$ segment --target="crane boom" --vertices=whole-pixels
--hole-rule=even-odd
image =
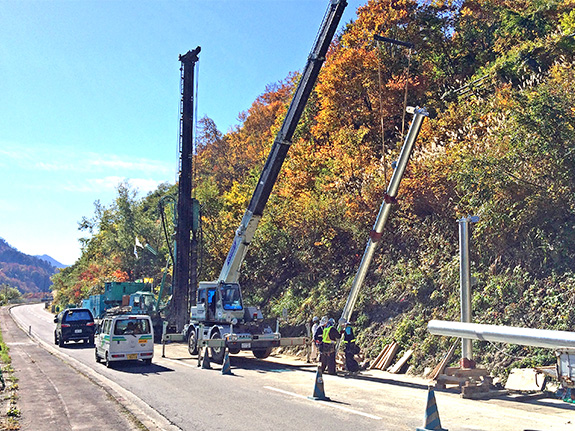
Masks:
[[[325,59],[326,54],[347,4],[347,0],[331,0],[327,11],[293,97],[282,125],[275,139],[250,202],[241,222],[217,281],[229,283],[237,283],[239,279],[240,268],[256,230],[271,192],[292,142],[292,138],[294,133]]]

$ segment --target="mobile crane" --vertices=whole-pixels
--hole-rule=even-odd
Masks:
[[[221,363],[224,357],[224,348],[228,348],[230,353],[238,353],[242,350],[251,350],[256,358],[267,358],[274,347],[289,344],[303,344],[306,340],[282,339],[277,326],[275,332],[268,326],[264,328],[262,312],[259,308],[245,305],[243,301],[239,282],[240,268],[259,223],[264,209],[292,142],[293,135],[325,59],[326,54],[347,4],[347,0],[331,0],[282,125],[275,139],[250,202],[241,222],[217,280],[199,283],[196,298],[196,305],[190,307],[190,322],[184,327],[183,335],[188,344],[188,349],[191,355],[197,354],[202,340],[211,339],[214,343],[210,344],[212,360]]]

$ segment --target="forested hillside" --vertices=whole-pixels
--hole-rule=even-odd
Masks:
[[[242,286],[251,303],[262,305],[268,314],[278,316],[285,306],[295,325],[314,315],[340,315],[396,160],[411,117],[403,115],[405,104],[426,107],[432,115],[425,121],[388,224],[354,314],[363,349],[377,351],[392,338],[405,349],[414,348],[413,364],[420,368],[445,353],[451,340],[428,335],[425,324],[432,318],[459,320],[458,218],[478,214],[482,219],[472,228],[473,316],[475,322],[574,330],[575,184],[575,121],[574,66],[575,0],[431,2],[372,0],[357,11],[357,19],[346,26],[334,42],[297,131],[296,136],[243,267]],[[224,135],[208,117],[200,120],[195,193],[202,205],[203,230],[201,279],[216,278],[287,108],[298,74],[293,72],[282,82],[271,84],[242,116],[240,125]],[[175,188],[165,185],[139,201],[127,186],[120,185],[117,200],[109,208],[97,202],[95,214],[80,224],[86,234],[82,258],[54,278],[60,301],[78,300],[101,281],[154,277],[158,281],[168,253],[157,208],[160,198]],[[543,363],[555,360],[549,351],[478,343],[478,360],[500,371],[518,361]],[[374,42],[374,33],[414,43],[415,50]],[[134,256],[135,235],[160,251],[158,258],[146,251]]]
[[[57,272],[56,268],[46,261],[20,252],[16,249],[10,246],[4,239],[0,238],[0,285],[6,285],[17,289],[22,293],[49,292],[52,283],[50,277]]]

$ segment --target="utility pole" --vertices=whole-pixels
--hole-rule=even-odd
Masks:
[[[460,259],[460,291],[461,313],[461,322],[466,323],[471,323],[472,318],[471,284],[469,250],[469,223],[475,223],[479,221],[479,216],[468,216],[459,220],[459,237]],[[468,338],[462,338],[462,359],[461,357],[462,368],[474,368],[472,345],[472,340]]]
[[[194,79],[195,64],[199,61],[198,55],[201,49],[199,46],[195,49],[179,56],[182,74],[182,91],[180,129],[180,163],[177,211],[176,244],[174,270],[174,278],[170,318],[171,324],[175,325],[177,331],[181,331],[187,322],[189,313],[191,282],[191,268],[197,269],[197,265],[192,265],[192,247],[190,235],[192,230],[192,205],[193,157]]]

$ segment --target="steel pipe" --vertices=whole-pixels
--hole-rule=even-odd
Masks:
[[[392,205],[398,192],[399,186],[401,181],[418,135],[424,120],[429,114],[425,108],[415,107],[407,107],[407,112],[415,114],[401,150],[398,161],[393,173],[384,199],[379,212],[374,226],[355,277],[343,311],[341,317],[349,321],[353,312],[354,307],[362,285],[384,229],[390,214]]]
[[[575,332],[537,329],[492,325],[447,321],[433,320],[428,323],[428,330],[431,334],[458,337],[465,339],[472,339],[486,341],[556,349],[563,348],[575,348]]]

